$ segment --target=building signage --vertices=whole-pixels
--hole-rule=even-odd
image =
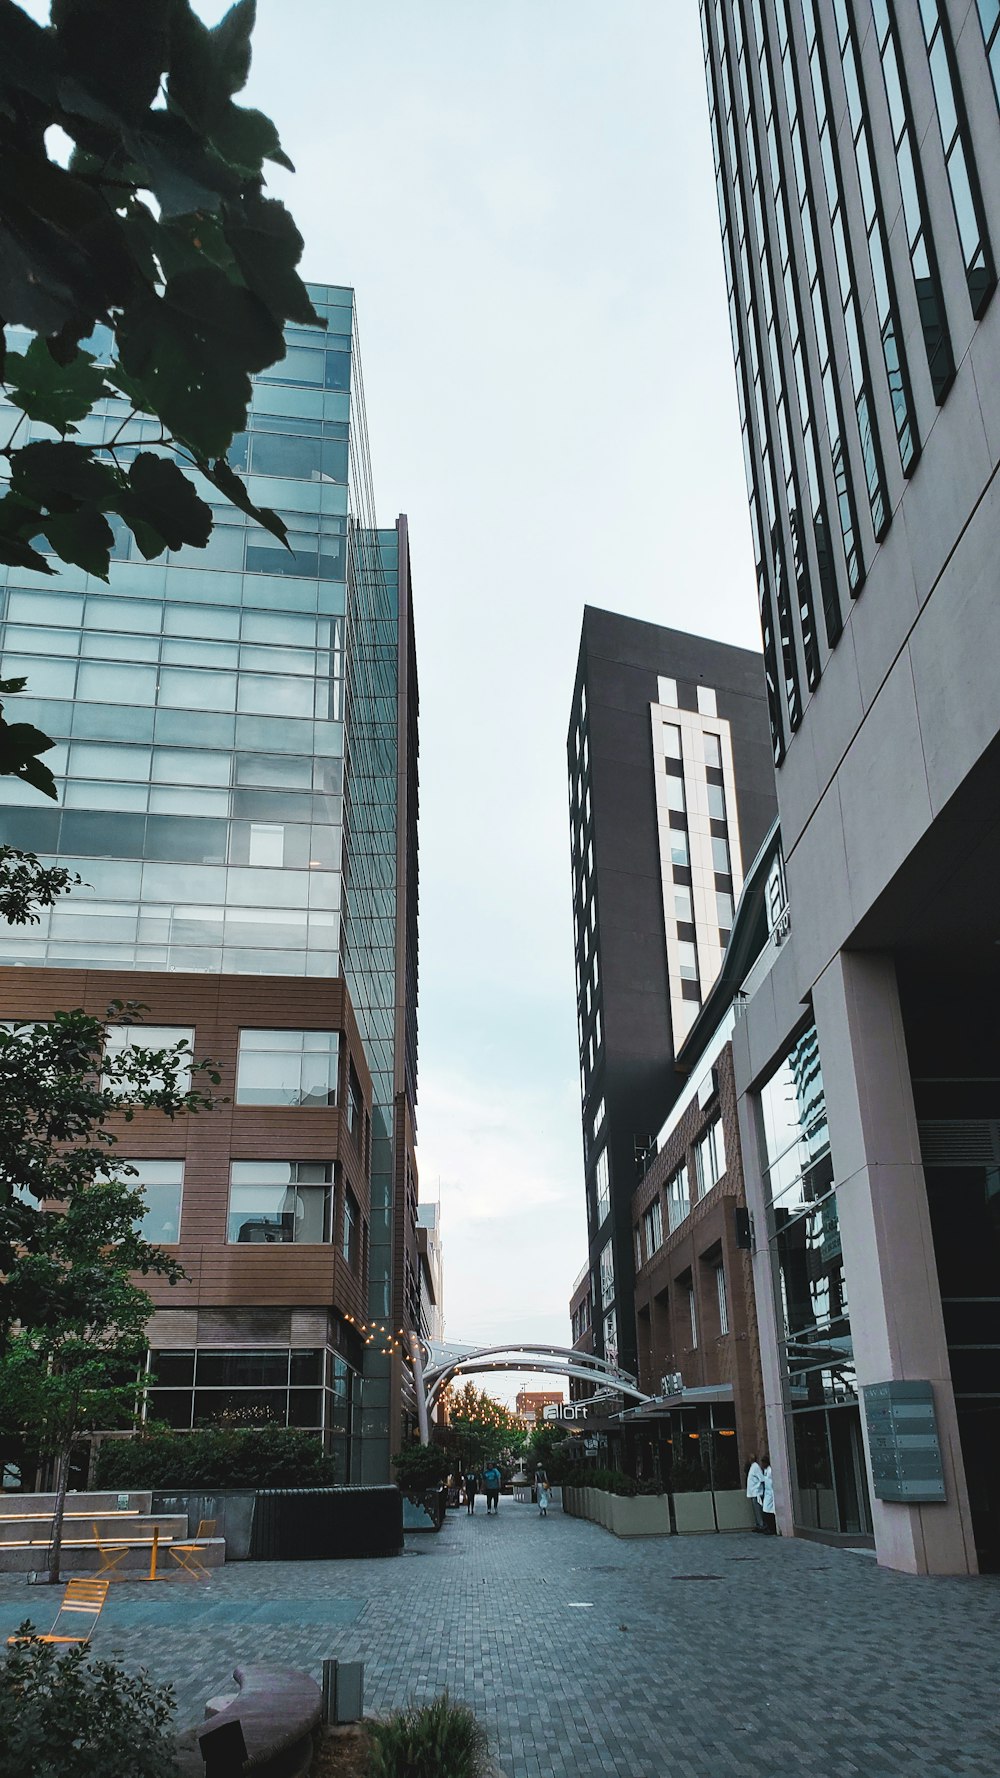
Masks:
[[[543,1416],[546,1421],[556,1421],[572,1423],[584,1421],[588,1418],[590,1410],[590,1404],[585,1402],[546,1404],[543,1409]]]
[[[946,1498],[942,1459],[931,1383],[923,1381],[896,1381],[862,1386],[874,1493],[877,1499],[906,1503],[943,1502]]]

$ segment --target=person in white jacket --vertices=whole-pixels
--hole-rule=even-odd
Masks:
[[[761,1503],[765,1534],[776,1535],[776,1521],[772,1471],[768,1455],[765,1451],[762,1456],[763,1474],[763,1489]]]
[[[754,1530],[761,1533],[764,1529],[762,1501],[764,1490],[764,1471],[755,1453],[750,1458],[747,1476],[746,1493],[752,1504],[754,1519]]]

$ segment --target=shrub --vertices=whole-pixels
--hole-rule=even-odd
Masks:
[[[407,1497],[419,1501],[427,1491],[440,1487],[450,1470],[451,1461],[446,1451],[434,1445],[425,1446],[415,1443],[403,1447],[392,1460],[398,1486]]]
[[[478,1778],[486,1755],[486,1737],[484,1729],[467,1705],[450,1701],[445,1691],[428,1705],[410,1707],[370,1726],[371,1752],[368,1778]]]
[[[636,1493],[641,1497],[662,1496],[665,1491],[663,1483],[653,1478],[645,1478],[636,1483]]]
[[[207,1428],[186,1433],[163,1429],[129,1440],[106,1441],[99,1454],[96,1483],[99,1489],[193,1491],[230,1488],[327,1487],[338,1481],[336,1460],[323,1454],[321,1440],[307,1433],[275,1425],[249,1429]]]
[[[670,1492],[697,1492],[706,1491],[709,1486],[709,1477],[699,1463],[685,1458],[674,1460],[668,1481]]]
[[[618,1469],[595,1468],[586,1473],[581,1485],[622,1496],[634,1496],[637,1491],[637,1483]]]
[[[0,1778],[149,1778],[175,1778],[176,1767],[169,1727],[175,1706],[172,1686],[155,1686],[144,1671],[131,1675],[113,1661],[88,1659],[88,1650],[81,1645],[62,1652],[53,1645],[32,1641],[12,1645],[0,1669]],[[18,1634],[31,1635],[34,1626],[24,1623]]]

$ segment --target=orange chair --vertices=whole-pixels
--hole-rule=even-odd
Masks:
[[[172,1543],[169,1547],[169,1555],[177,1561],[180,1567],[195,1580],[203,1579],[207,1580],[207,1571],[200,1547],[201,1543],[215,1536],[217,1520],[213,1519],[204,1519],[199,1522],[195,1538],[188,1543]]]
[[[10,1636],[7,1644],[36,1640],[46,1643],[71,1644],[88,1643],[104,1605],[110,1583],[106,1580],[94,1579],[73,1579],[67,1583],[63,1599],[49,1632],[37,1637]],[[75,1620],[77,1627],[74,1634],[66,1633],[69,1620]]]

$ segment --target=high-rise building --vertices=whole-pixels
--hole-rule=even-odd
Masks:
[[[720,967],[743,877],[774,818],[773,778],[761,657],[752,652],[589,607],[585,609],[567,744],[586,1196],[595,1349],[634,1374],[636,1367],[631,1199],[638,1177],[637,1165],[682,1084],[673,1059]]]
[[[61,563],[52,579],[8,568],[0,588],[4,673],[29,679],[19,713],[56,738],[57,806],[9,779],[0,780],[0,836],[79,872],[83,884],[32,927],[0,930],[0,1006],[9,1018],[132,997],[149,1004],[148,1022],[188,1035],[197,1054],[218,1053],[232,1107],[164,1136],[130,1125],[121,1148],[149,1166],[148,1200],[189,1275],[176,1291],[154,1286],[156,1372],[175,1425],[190,1424],[232,1396],[225,1411],[314,1427],[343,1451],[345,1474],[384,1478],[398,1431],[401,1373],[388,1332],[420,1324],[415,1226],[417,692],[406,519],[387,531],[376,528],[352,291],[316,285],[310,293],[327,329],[287,328],[285,358],[256,379],[248,427],[230,453],[256,502],[279,510],[289,526],[289,551],[230,505],[219,506],[210,545],[144,561],[125,526],[118,528],[109,585]],[[109,445],[128,407],[110,398],[81,427],[80,442]],[[130,458],[159,425],[133,418],[116,453]]]
[[[1000,1422],[1000,1053],[994,1007],[1000,969],[996,887],[1000,856],[1000,602],[996,593],[1000,540],[1000,310],[994,296],[1000,225],[1000,38],[996,0],[705,0],[702,19],[720,212],[765,647],[790,923],[755,980],[733,1037],[748,1197],[756,1231],[756,1295],[779,1519],[785,1531],[874,1543],[880,1562],[915,1571],[957,1572],[1000,1566],[1000,1494],[995,1453]]]
[[[417,1205],[417,1237],[420,1266],[421,1334],[432,1343],[443,1342],[445,1327],[443,1300],[443,1257],[440,1222],[440,1204],[432,1200]]]

